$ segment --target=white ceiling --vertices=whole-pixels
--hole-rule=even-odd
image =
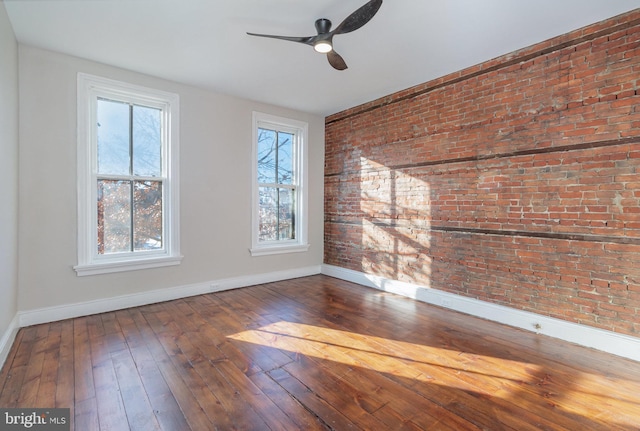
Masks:
[[[385,0],[377,15],[366,25],[355,32],[334,37],[334,46],[347,62],[349,69],[341,72],[330,67],[325,56],[302,44],[247,36],[246,31],[293,36],[315,35],[314,20],[328,17],[335,26],[367,0],[3,0],[19,42],[44,48],[232,95],[322,115],[328,115],[464,68],[639,7],[640,0]]]

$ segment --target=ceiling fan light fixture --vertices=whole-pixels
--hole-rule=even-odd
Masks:
[[[330,20],[325,18],[320,18],[315,21],[315,25],[318,35],[298,37],[278,35],[262,34],[248,32],[247,34],[251,36],[270,38],[306,44],[313,47],[315,51],[325,54],[330,65],[337,70],[344,70],[348,68],[343,58],[333,49],[332,40],[334,36],[352,32],[360,28],[369,22],[378,11],[382,4],[383,0],[370,0],[348,16],[333,30],[331,30],[332,24]]]
[[[314,44],[314,48],[316,52],[323,53],[327,53],[333,50],[332,45],[329,41],[325,40],[319,40]]]

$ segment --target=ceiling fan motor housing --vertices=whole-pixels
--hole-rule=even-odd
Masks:
[[[325,18],[321,18],[315,21],[315,26],[318,33],[318,35],[329,33],[331,28],[332,24],[330,20]]]

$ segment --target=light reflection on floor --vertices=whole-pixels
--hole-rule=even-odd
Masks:
[[[241,332],[228,336],[234,340],[266,346],[315,358],[337,362],[356,367],[362,367],[399,377],[477,393],[508,400],[518,397],[517,404],[523,408],[539,408],[541,402],[573,414],[589,417],[605,418],[620,425],[637,425],[640,414],[640,399],[629,400],[607,397],[608,388],[624,385],[640,388],[639,382],[624,382],[602,376],[575,371],[571,373],[571,381],[555,381],[567,376],[562,373],[555,374],[536,364],[428,346],[305,324],[281,321],[255,329]],[[562,393],[555,392],[553,388],[562,388]]]

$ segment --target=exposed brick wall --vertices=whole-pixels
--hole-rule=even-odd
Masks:
[[[587,325],[636,336],[640,335],[640,9],[629,13],[328,117],[326,123],[325,200],[325,263],[405,281]]]

